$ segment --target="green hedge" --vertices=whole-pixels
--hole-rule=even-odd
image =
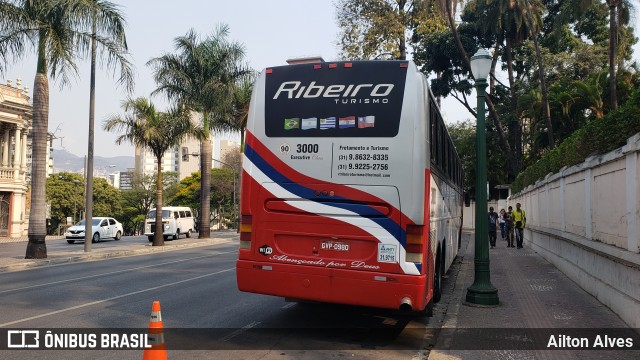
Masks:
[[[547,153],[534,164],[528,167],[519,174],[512,185],[512,192],[516,193],[550,173],[555,173],[565,166],[569,167],[581,163],[589,156],[606,153],[625,145],[628,138],[640,132],[640,89],[637,89],[629,99],[617,111],[608,113],[603,119],[592,120],[584,127],[576,131],[559,145]]]

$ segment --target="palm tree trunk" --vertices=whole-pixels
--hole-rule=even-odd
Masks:
[[[87,175],[86,180],[85,209],[85,231],[84,252],[91,252],[91,243],[93,235],[92,227],[93,197],[93,182],[94,136],[95,93],[96,58],[96,31],[95,13],[92,27],[91,52],[90,87],[89,125],[87,161],[85,170]]]
[[[609,6],[610,14],[609,48],[609,74],[610,96],[611,109],[616,110],[618,106],[617,96],[616,73],[616,54],[618,25],[617,22],[617,7],[619,3],[619,0],[606,0]]]
[[[48,78],[46,72],[46,60],[44,60],[44,44],[41,39],[39,52],[38,69],[34,82],[33,94],[32,149],[31,202],[28,233],[28,242],[25,259],[36,259],[47,258],[47,252],[45,240],[46,234],[46,209],[45,205],[46,197],[46,151],[48,136],[48,120],[49,98]]]
[[[204,119],[203,120],[205,135],[201,142],[201,188],[200,221],[199,238],[210,238],[211,233],[210,228],[210,194],[211,178],[212,156],[212,150],[209,127],[208,112],[203,112]]]
[[[403,31],[401,37],[397,40],[399,40],[399,51],[400,59],[398,60],[406,60],[406,41],[404,32]],[[406,24],[406,13],[404,9],[405,3],[406,5],[406,0],[397,0],[399,14],[401,21],[402,24]]]
[[[549,104],[548,99],[548,91],[546,86],[544,66],[539,46],[538,39],[534,25],[529,1],[525,0],[525,4],[527,8],[527,17],[529,29],[533,40],[538,66],[542,96],[542,105],[547,128],[547,134],[550,148],[554,148],[555,144],[554,137]],[[519,145],[522,145],[521,140]]]
[[[157,156],[157,164],[156,191],[156,214],[154,236],[152,246],[164,246],[164,239],[162,217],[162,192],[163,188],[162,177],[162,156]]]
[[[522,143],[522,130],[519,117],[517,113],[517,104],[518,100],[516,83],[514,75],[513,62],[513,53],[512,38],[508,36],[506,39],[506,48],[505,50],[507,58],[507,65],[511,102],[511,108],[512,116],[509,120],[508,124],[510,136],[511,144],[513,147],[517,165],[517,170],[516,174],[522,169],[523,165],[522,156],[523,158]]]

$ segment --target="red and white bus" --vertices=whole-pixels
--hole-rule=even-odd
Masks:
[[[265,69],[256,81],[251,101],[243,162],[239,259],[236,266],[238,287],[242,291],[279,296],[291,299],[347,304],[430,313],[431,304],[440,300],[442,275],[447,272],[458,251],[461,231],[463,198],[460,162],[425,77],[411,61],[354,61],[350,62],[327,62],[281,66]]]

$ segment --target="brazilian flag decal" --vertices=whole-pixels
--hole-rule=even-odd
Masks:
[[[285,119],[284,124],[284,129],[287,130],[295,129],[299,129],[300,121],[300,119],[298,118],[288,118],[290,119]]]

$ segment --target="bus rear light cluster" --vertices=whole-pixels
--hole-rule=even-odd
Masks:
[[[409,262],[422,263],[422,256],[425,246],[424,225],[407,225],[406,232],[406,261]]]
[[[251,244],[252,226],[252,215],[242,215],[240,225],[240,249],[250,249]]]

